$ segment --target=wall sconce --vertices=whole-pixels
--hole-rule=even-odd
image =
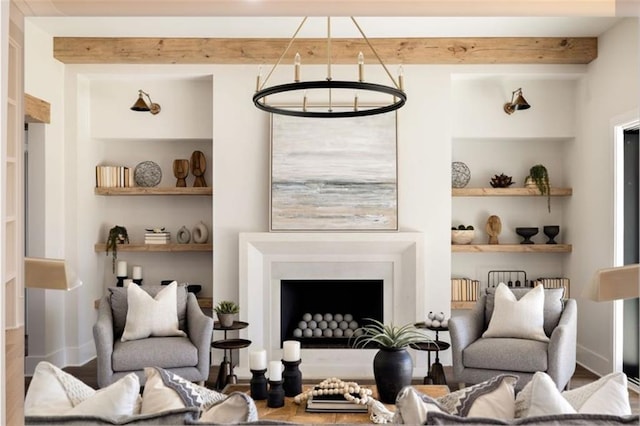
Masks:
[[[504,104],[504,110],[506,114],[511,114],[517,110],[522,110],[529,109],[530,106],[524,98],[522,94],[522,89],[520,88],[512,92],[511,102]]]
[[[160,104],[153,103],[148,93],[147,93],[142,90],[138,90],[139,94],[138,98],[134,104],[130,109],[136,111],[149,112],[154,115],[158,114],[161,110]],[[148,99],[148,103],[143,97],[143,94]]]
[[[71,290],[76,288],[83,284],[75,275],[75,273],[66,265],[65,261],[61,259],[37,258],[25,257],[24,261],[25,271],[25,287],[55,290]]]

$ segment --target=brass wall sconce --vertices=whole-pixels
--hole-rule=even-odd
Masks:
[[[160,104],[153,103],[148,93],[144,92],[143,90],[139,90],[138,98],[134,104],[130,109],[134,111],[149,112],[154,115],[158,114],[161,110]],[[148,103],[143,97],[143,94],[148,99]]]
[[[522,110],[529,109],[530,106],[524,98],[522,94],[522,90],[523,89],[519,88],[512,92],[511,102],[505,103],[503,107],[505,112],[510,115],[517,110]]]

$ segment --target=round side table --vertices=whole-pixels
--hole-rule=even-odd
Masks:
[[[214,331],[223,331],[225,337],[220,340],[216,340],[211,343],[211,347],[217,349],[222,349],[224,352],[223,360],[220,365],[215,388],[219,390],[223,389],[228,384],[233,384],[237,383],[237,377],[234,373],[233,355],[232,350],[246,348],[251,344],[251,340],[241,339],[229,339],[226,334],[230,331],[237,331],[245,328],[249,326],[248,322],[236,321],[229,327],[223,327],[219,321],[214,321]]]
[[[425,322],[415,323],[415,327],[429,330],[435,332],[435,340],[427,342],[422,342],[415,345],[416,349],[427,352],[428,360],[428,371],[427,376],[424,377],[423,384],[427,385],[432,384],[447,385],[446,377],[444,373],[443,367],[439,360],[439,351],[450,349],[450,343],[439,340],[439,332],[444,331],[448,331],[448,327],[436,327],[426,326]],[[435,362],[431,365],[431,352],[435,352]]]

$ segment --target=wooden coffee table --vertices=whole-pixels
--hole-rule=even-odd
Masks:
[[[282,421],[305,424],[370,424],[372,423],[368,413],[313,413],[305,411],[305,404],[296,404],[292,397],[285,397],[285,406],[278,408],[273,408],[267,407],[267,400],[255,401],[258,410],[259,420],[265,420]],[[448,394],[450,392],[448,386],[444,385],[412,385],[416,390],[435,398]],[[237,391],[249,394],[249,384],[228,384],[223,391],[226,394]],[[363,385],[373,390],[373,397],[377,399],[377,391],[375,386]],[[395,406],[391,404],[384,404],[391,411],[395,411]],[[309,389],[313,385],[304,385],[303,390]]]

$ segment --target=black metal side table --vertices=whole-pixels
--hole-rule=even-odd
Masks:
[[[435,340],[427,342],[423,342],[416,344],[416,349],[427,352],[428,360],[428,371],[427,376],[424,377],[423,384],[428,385],[432,384],[437,385],[447,385],[446,378],[442,365],[439,360],[439,351],[450,349],[450,343],[439,340],[439,331],[448,331],[448,327],[434,327],[428,326],[423,322],[415,323],[415,327],[429,330],[435,332]],[[435,362],[431,365],[431,352],[435,352]]]
[[[223,360],[220,365],[218,375],[215,386],[216,390],[222,390],[228,384],[237,384],[237,377],[234,373],[233,355],[231,350],[246,348],[251,344],[251,340],[241,339],[229,339],[226,334],[230,331],[237,331],[245,328],[249,326],[248,322],[236,321],[229,327],[223,327],[219,321],[214,321],[214,331],[224,331],[224,338],[221,340],[216,340],[211,343],[211,347],[217,349],[222,349],[224,352]]]

